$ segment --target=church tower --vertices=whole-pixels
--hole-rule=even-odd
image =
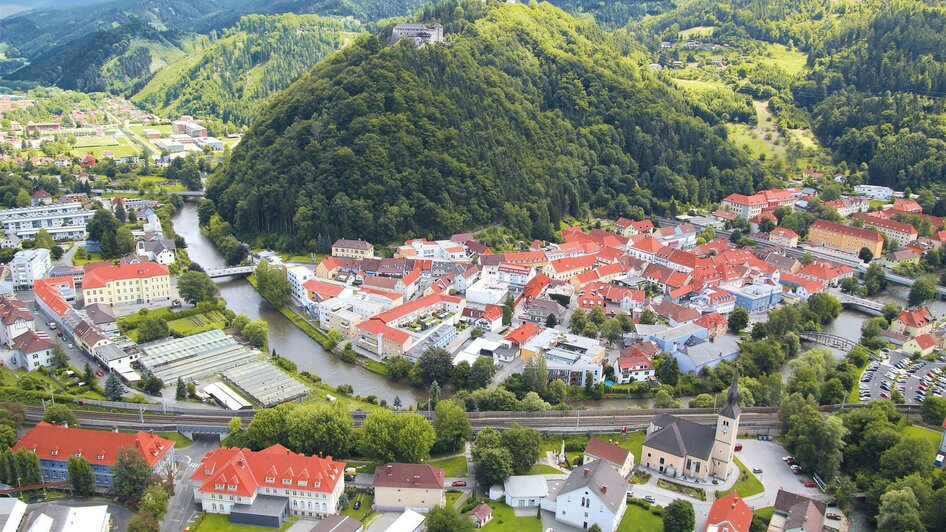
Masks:
[[[738,370],[733,374],[733,380],[727,396],[727,403],[718,415],[712,458],[714,475],[720,478],[727,478],[732,471],[734,461],[733,454],[736,444],[741,413],[738,397]]]

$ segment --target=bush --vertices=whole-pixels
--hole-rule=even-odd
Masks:
[[[277,366],[290,373],[297,373],[297,364],[290,360],[283,358],[279,357],[274,359],[274,362]]]

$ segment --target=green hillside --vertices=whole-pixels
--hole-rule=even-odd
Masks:
[[[361,31],[362,25],[351,19],[328,18],[312,15],[289,15],[267,16],[252,15],[245,17],[206,48],[180,59],[159,73],[133,97],[133,101],[154,112],[166,116],[185,114],[211,117],[241,125],[248,124],[274,93],[284,88],[307,71],[322,58],[342,47]]]
[[[679,89],[639,69],[645,56],[621,56],[615,38],[591,23],[579,22],[550,4],[462,3],[442,4],[435,10],[453,43],[416,49],[407,41],[387,48],[373,36],[365,36],[319,63],[311,72],[276,96],[208,186],[208,194],[239,235],[280,247],[315,247],[317,237],[362,237],[385,243],[407,235],[442,235],[498,221],[522,235],[549,238],[561,219],[567,215],[624,214],[636,207],[646,210],[664,209],[657,200],[702,201],[717,199],[725,192],[750,190],[752,180],[745,156],[724,139],[725,130],[696,117]]]

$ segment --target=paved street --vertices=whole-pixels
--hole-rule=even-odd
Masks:
[[[175,451],[178,466],[178,470],[175,479],[175,493],[169,502],[169,507],[167,515],[161,526],[161,532],[180,532],[185,526],[196,518],[198,509],[194,503],[193,490],[187,480],[195,470],[201,459],[209,452],[219,446],[219,442],[215,439],[197,439],[189,446]]]
[[[761,508],[773,505],[778,490],[783,489],[790,492],[798,493],[811,498],[820,499],[827,498],[816,488],[807,488],[801,483],[812,480],[810,476],[806,474],[795,475],[788,464],[780,459],[790,453],[776,441],[760,441],[753,439],[743,439],[738,441],[743,444],[743,450],[735,454],[750,471],[755,468],[762,468],[762,473],[756,475],[766,489],[764,493],[746,499],[747,503],[754,508]]]

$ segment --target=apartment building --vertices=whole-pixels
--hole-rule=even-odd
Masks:
[[[344,257],[357,259],[362,258],[371,258],[374,254],[374,246],[367,241],[346,239],[338,239],[332,246],[332,256],[337,257]]]
[[[69,240],[83,238],[86,232],[86,225],[94,215],[94,211],[86,210],[82,203],[74,202],[48,205],[38,205],[24,208],[0,210],[0,220],[4,233],[22,238],[33,238],[40,229],[44,229],[56,240]]]
[[[34,281],[45,277],[52,268],[51,258],[49,250],[42,248],[22,250],[16,253],[9,266],[11,271],[13,285],[17,290],[30,289],[33,285]]]
[[[171,296],[171,285],[168,267],[157,263],[147,262],[148,263],[117,265],[98,265],[86,271],[83,281],[83,295],[86,305],[101,303],[112,305],[146,303],[157,300],[169,300]]]
[[[889,240],[897,243],[899,247],[903,247],[912,242],[916,241],[918,237],[918,231],[912,225],[894,220],[887,219],[877,216],[872,216],[868,214],[855,214],[851,218],[862,220],[866,226],[871,227],[884,234]]]
[[[875,256],[880,256],[883,248],[883,238],[880,233],[867,229],[859,228],[822,220],[817,220],[810,227],[807,241],[811,244],[822,245],[853,254],[858,254],[862,248],[867,248]]]

